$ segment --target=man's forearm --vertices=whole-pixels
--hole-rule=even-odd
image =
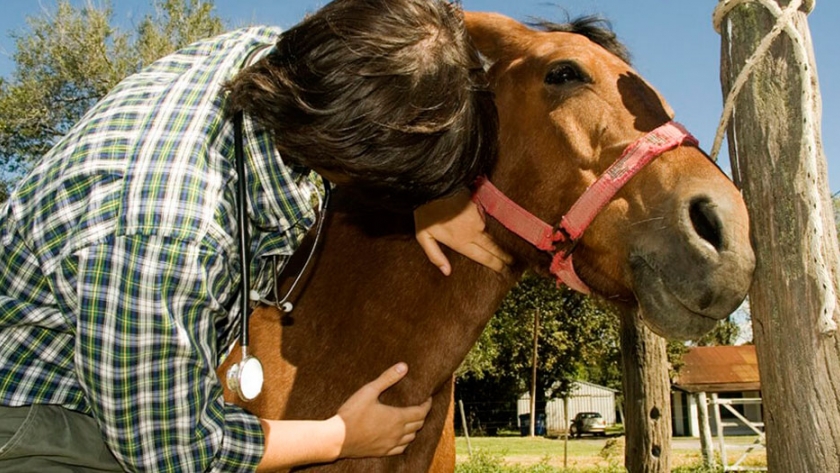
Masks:
[[[339,458],[345,435],[345,426],[340,417],[335,416],[327,420],[319,421],[296,421],[260,420],[265,436],[265,453],[258,467],[258,471],[268,471],[303,465],[331,462]]]

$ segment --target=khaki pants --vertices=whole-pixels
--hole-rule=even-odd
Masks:
[[[35,405],[23,407],[10,407],[0,406],[0,473],[101,472],[122,472],[123,470],[106,446],[94,420],[89,416],[52,405]]]

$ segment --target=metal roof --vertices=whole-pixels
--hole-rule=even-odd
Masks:
[[[736,346],[693,347],[683,357],[684,364],[680,369],[674,383],[676,388],[690,392],[707,392],[712,393],[746,391],[755,391],[760,390],[760,380],[756,354],[754,345]]]

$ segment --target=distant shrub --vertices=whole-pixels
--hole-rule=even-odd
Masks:
[[[625,439],[622,435],[621,437],[611,438],[607,440],[603,448],[598,454],[612,465],[616,465],[624,460],[625,446]]]
[[[511,473],[516,471],[505,465],[502,456],[498,454],[494,454],[485,450],[478,449],[470,456],[468,461],[456,465],[455,473]]]

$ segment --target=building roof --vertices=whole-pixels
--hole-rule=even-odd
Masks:
[[[613,396],[621,391],[604,386],[580,380],[574,381],[573,380],[569,395],[571,399],[578,398]],[[547,393],[547,397],[551,398],[555,396],[560,386],[560,382],[555,382],[550,388]],[[530,393],[526,392],[518,399],[530,399]]]
[[[712,393],[760,390],[760,381],[756,353],[754,345],[734,346],[693,347],[683,357],[684,364],[680,369],[674,384],[676,388],[690,392],[707,392]]]
[[[615,393],[619,393],[620,391],[604,386],[589,382],[580,380],[578,380],[573,382],[573,388],[575,392],[583,391],[588,390],[605,391]]]

